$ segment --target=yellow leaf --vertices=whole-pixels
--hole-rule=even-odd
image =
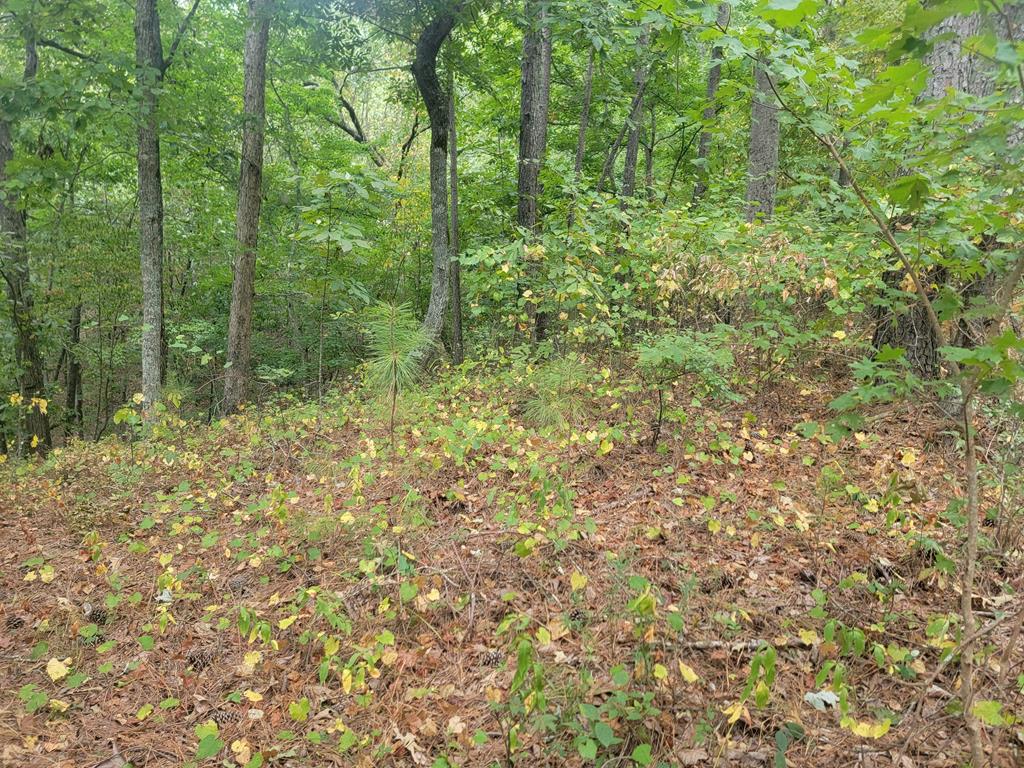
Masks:
[[[41,567],[39,573],[40,578],[43,583],[48,584],[53,582],[55,578],[55,570],[51,565],[47,564]]]
[[[917,457],[913,450],[908,450],[903,453],[901,458],[901,462],[904,466],[909,468],[914,465],[917,461]]]
[[[834,339],[840,340],[844,340],[847,334],[841,330],[836,330],[832,335]]]
[[[879,723],[871,723],[858,721],[848,717],[841,718],[841,726],[847,728],[856,735],[865,738],[878,739],[885,735],[889,730],[891,725],[891,721],[887,719]]]
[[[721,529],[721,522],[716,519],[709,519],[707,523],[707,527],[709,531],[713,534],[717,534]]]
[[[574,571],[571,575],[570,579],[572,591],[577,592],[585,588],[588,582],[587,576],[578,571]]]
[[[234,754],[236,762],[240,765],[245,765],[251,760],[251,748],[247,740],[243,739],[233,741],[230,746],[231,752]]]
[[[280,620],[278,623],[278,627],[283,630],[289,627],[296,621],[298,617],[293,615]]]
[[[253,673],[256,667],[260,662],[262,658],[262,654],[258,651],[250,651],[245,654],[239,671],[244,675],[249,675]]]
[[[252,703],[257,703],[263,700],[263,696],[259,693],[251,689],[247,689],[243,694],[248,701]]]
[[[48,675],[52,681],[56,682],[66,677],[69,671],[68,666],[63,662],[55,658],[51,658],[47,663],[46,670]]]
[[[815,630],[801,629],[799,632],[800,639],[803,644],[809,646],[814,646],[820,643],[820,638]]]
[[[57,712],[63,713],[68,709],[70,705],[68,703],[58,699],[50,699],[49,704],[50,708]]]
[[[678,668],[681,675],[685,682],[691,684],[698,681],[699,677],[693,668],[681,660],[678,663]]]
[[[538,642],[542,645],[546,645],[550,644],[552,639],[550,633],[547,628],[542,626],[536,630],[536,635]]]
[[[668,675],[668,671],[666,667],[659,663],[655,663],[653,670],[653,675],[656,680],[665,680]]]
[[[351,670],[347,668],[342,670],[341,677],[343,691],[347,694],[351,692],[353,682],[353,678]]]
[[[437,602],[440,598],[440,594],[437,588],[433,588],[424,596],[428,602]]]
[[[610,440],[606,439],[602,439],[598,448],[597,455],[603,455],[608,453],[614,449],[614,443]]]
[[[733,724],[745,715],[749,720],[749,713],[741,700],[737,702],[722,710],[723,714],[728,715],[728,724]]]

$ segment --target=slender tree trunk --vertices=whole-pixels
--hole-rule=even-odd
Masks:
[[[657,139],[657,134],[656,111],[652,104],[650,111],[651,128],[649,141],[644,144],[645,166],[645,190],[648,201],[653,201],[655,198],[655,187],[653,163],[654,163],[654,150]]]
[[[524,34],[521,67],[520,127],[519,140],[517,206],[517,225],[528,232],[528,238],[537,238],[541,231],[541,220],[537,204],[541,193],[540,174],[546,148],[550,89],[551,45],[551,32],[548,22],[548,0],[526,0],[524,10],[527,28]],[[534,340],[541,341],[546,337],[549,318],[531,302],[527,304]],[[533,267],[530,282],[537,281],[537,269]]]
[[[79,301],[72,310],[68,330],[68,364],[66,382],[66,401],[65,432],[67,436],[83,437],[84,424],[82,395],[83,395],[82,369],[78,354],[78,346],[81,339],[82,305]]]
[[[707,189],[708,168],[707,168],[712,139],[712,125],[717,113],[716,97],[721,78],[723,51],[721,46],[714,45],[711,54],[711,64],[708,74],[705,98],[706,102],[702,115],[703,129],[700,135],[697,154],[698,166],[698,175],[693,194],[693,202],[698,201],[705,193]],[[724,31],[728,27],[731,15],[731,7],[728,2],[720,2],[717,12],[716,25]]]
[[[595,57],[596,53],[595,49],[591,45],[588,55],[588,62],[584,77],[582,102],[574,165],[574,186],[578,188],[582,178],[582,172],[586,146],[586,137],[589,123],[592,99]],[[568,228],[572,229],[575,221],[576,193],[574,189],[568,212]]]
[[[164,62],[156,0],[137,0],[135,22],[136,74],[139,97],[138,142],[137,153],[138,177],[140,263],[142,279],[143,322],[142,338],[142,388],[146,413],[160,399],[161,391],[163,317],[163,208],[157,90],[162,79]]]
[[[447,192],[448,114],[448,100],[438,79],[436,67],[438,52],[454,27],[456,15],[463,7],[460,3],[435,17],[423,30],[417,42],[412,71],[430,119],[430,151],[429,158],[430,172],[432,277],[430,297],[423,323],[424,329],[435,339],[439,338],[443,328],[450,292],[450,272],[451,256],[448,238],[449,218]]]
[[[761,60],[754,64],[754,77],[755,87],[752,96],[750,138],[749,146],[746,220],[752,222],[759,218],[766,220],[771,218],[774,210],[777,181],[779,149],[779,131],[778,108],[765,62]]]
[[[649,66],[647,62],[642,60],[638,64],[634,73],[634,91],[637,95],[633,102],[628,120],[629,130],[626,146],[621,193],[622,198],[627,199],[634,196],[636,184],[636,175],[644,108],[644,94],[649,74]],[[651,34],[646,29],[639,41],[641,56],[645,56]]]
[[[246,35],[244,58],[244,119],[240,176],[236,215],[236,252],[234,264],[227,347],[227,363],[223,409],[226,414],[236,411],[246,395],[251,359],[251,342],[255,272],[262,188],[265,111],[266,65],[270,20],[270,0],[249,0],[249,28]]]
[[[27,222],[22,200],[14,190],[3,191],[9,179],[8,165],[14,158],[13,127],[7,119],[0,119],[0,243],[4,244],[0,256],[0,273],[5,281],[15,332],[15,359],[18,369],[17,377],[23,415],[22,432],[15,448],[19,454],[47,451],[52,445],[45,393],[45,374],[38,336],[39,330],[35,321],[29,258],[27,247]],[[34,41],[29,37],[25,40],[23,80],[26,84],[35,78],[38,67],[38,58]]]
[[[451,263],[450,267],[451,295],[452,351],[453,362],[458,365],[464,361],[464,351],[462,321],[461,272],[459,258],[458,157],[458,148],[455,103],[454,79],[450,84],[449,103],[449,138],[451,203],[450,207],[451,227],[450,235]]]

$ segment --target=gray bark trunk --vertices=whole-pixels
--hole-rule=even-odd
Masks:
[[[233,276],[227,346],[227,363],[223,409],[226,414],[236,411],[246,395],[251,361],[251,342],[255,272],[261,202],[265,119],[266,64],[270,21],[270,0],[249,0],[249,28],[246,34],[244,60],[243,134],[239,188],[236,212],[236,253],[233,266]]]
[[[985,69],[981,59],[964,52],[963,42],[982,30],[982,18],[979,13],[966,16],[953,16],[943,20],[929,31],[929,39],[942,36],[924,58],[924,64],[930,68],[929,78],[919,100],[943,98],[949,90],[981,96],[991,93],[993,84]],[[877,349],[887,346],[905,349],[905,356],[914,372],[921,378],[934,379],[940,375],[938,340],[927,315],[927,309],[921,301],[914,301],[904,312],[897,314],[890,309],[880,307],[876,312],[872,344]],[[884,274],[884,281],[894,289],[904,277],[901,269]]]
[[[448,235],[449,219],[447,193],[448,115],[448,100],[437,77],[436,64],[438,52],[454,26],[459,5],[432,20],[423,30],[417,42],[412,72],[430,118],[429,177],[430,181],[432,273],[430,297],[423,323],[424,330],[436,340],[440,337],[449,300],[451,255]]]
[[[528,27],[524,36],[521,69],[520,128],[519,139],[517,224],[535,234],[539,233],[540,219],[538,212],[538,200],[540,192],[539,174],[543,163],[547,137],[547,122],[550,90],[551,34],[547,21],[547,0],[526,0],[525,11]]]
[[[463,362],[464,352],[462,322],[461,269],[459,259],[458,155],[455,103],[455,87],[452,81],[449,96],[449,137],[451,206],[450,204],[451,227],[450,237],[451,259],[450,271],[451,291],[452,355],[454,364],[458,365]]]
[[[717,114],[716,96],[721,79],[723,52],[722,47],[717,45],[712,47],[711,64],[708,75],[705,98],[706,102],[702,115],[703,129],[700,135],[697,154],[698,164],[698,176],[693,193],[693,202],[697,201],[705,194],[707,187],[708,170],[707,166],[712,140],[712,126]],[[731,15],[731,7],[728,2],[720,2],[717,12],[716,25],[724,31],[728,26]]]
[[[754,66],[754,90],[752,96],[750,138],[749,146],[746,220],[752,222],[759,218],[766,220],[770,219],[774,210],[777,181],[779,149],[779,132],[778,107],[769,74],[763,61],[757,61]]]
[[[8,165],[14,158],[13,125],[7,120],[0,120],[0,243],[4,244],[0,257],[0,271],[5,281],[15,332],[15,359],[18,369],[17,378],[23,416],[20,438],[16,441],[15,450],[21,455],[47,451],[51,446],[49,418],[32,399],[45,399],[45,375],[38,337],[39,330],[35,319],[27,239],[26,213],[22,206],[22,201],[16,191],[1,192],[9,180]],[[37,75],[38,59],[34,42],[31,38],[25,42],[24,81],[29,82]]]
[[[137,150],[140,260],[143,309],[142,349],[141,360],[144,407],[147,412],[160,399],[161,386],[163,317],[163,207],[158,120],[157,110],[158,106],[157,89],[161,80],[164,64],[156,0],[137,0],[134,30],[136,46],[136,74],[139,94],[138,145]]]
[[[548,23],[547,0],[526,0],[524,10],[527,28],[524,34],[521,67],[520,127],[519,140],[517,204],[517,225],[529,233],[528,237],[535,238],[541,233],[541,222],[538,207],[540,192],[540,174],[546,148],[550,89],[551,45],[551,31]],[[541,341],[546,337],[549,320],[545,313],[537,311],[534,303],[527,304],[534,340]]]
[[[636,176],[644,109],[644,94],[649,74],[649,66],[647,62],[642,60],[637,66],[634,72],[634,91],[637,96],[633,101],[631,111],[628,119],[629,129],[624,162],[621,196],[625,198],[633,197],[636,187]],[[649,32],[645,31],[639,41],[641,56],[645,55],[649,40]]]

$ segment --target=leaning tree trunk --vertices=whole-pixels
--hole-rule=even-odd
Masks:
[[[777,181],[779,149],[779,131],[778,108],[769,73],[763,60],[759,60],[754,66],[755,87],[752,96],[750,135],[748,161],[748,181],[746,193],[746,221],[752,222],[759,218],[766,220],[770,219],[774,210]]]
[[[644,94],[649,74],[649,66],[645,60],[640,60],[634,72],[634,91],[637,95],[632,104],[631,111],[628,119],[629,129],[624,162],[621,195],[625,200],[634,196],[636,185],[636,177],[644,108]],[[646,56],[650,35],[646,29],[639,41],[640,57]]]
[[[35,320],[27,242],[26,213],[16,190],[6,188],[9,180],[8,167],[14,156],[14,143],[11,123],[6,119],[0,119],[0,243],[4,244],[0,256],[0,271],[5,281],[15,332],[15,359],[18,370],[17,377],[21,406],[24,414],[20,439],[15,447],[19,454],[44,452],[51,447],[50,427],[45,398],[45,379],[42,355],[39,347],[38,328]],[[38,58],[34,41],[30,38],[25,43],[24,79],[26,83],[34,79],[38,68]]]
[[[551,33],[547,16],[547,0],[526,0],[524,11],[528,27],[524,35],[521,68],[520,130],[519,139],[517,206],[517,223],[532,239],[540,235],[541,223],[538,208],[540,192],[540,173],[546,148],[549,99],[550,95]],[[534,339],[539,341],[545,338],[549,321],[545,313],[536,311],[534,303],[529,303]]]
[[[693,193],[693,202],[698,201],[707,190],[707,166],[712,140],[712,124],[718,112],[716,101],[717,92],[721,79],[723,52],[722,46],[714,45],[711,54],[711,66],[708,73],[705,98],[706,102],[702,115],[703,128],[699,138],[697,156],[698,176]],[[728,2],[722,2],[718,5],[716,24],[723,32],[727,29],[731,14],[731,8]]]
[[[938,99],[944,97],[949,90],[980,96],[991,93],[993,84],[982,59],[965,52],[962,47],[965,41],[981,32],[983,19],[980,13],[966,16],[952,16],[945,19],[930,30],[929,37],[938,39],[923,61],[931,69],[926,85],[918,99]],[[927,309],[921,301],[912,300],[904,311],[893,312],[891,308],[880,307],[875,310],[875,327],[871,344],[879,350],[886,346],[903,349],[907,360],[914,372],[922,378],[933,379],[940,375],[939,344],[927,314]],[[903,269],[886,272],[883,279],[890,290],[896,290],[904,278]],[[929,282],[939,284],[944,281],[935,274]],[[963,343],[966,339],[959,338],[957,343]]]
[[[160,399],[161,389],[163,314],[163,203],[157,106],[157,90],[162,79],[164,62],[156,0],[137,0],[135,21],[136,73],[139,96],[138,143],[137,150],[140,259],[142,283],[143,320],[142,339],[142,391],[146,413]]]
[[[455,16],[462,4],[457,4],[455,8],[444,11],[424,28],[417,42],[412,72],[430,119],[429,177],[430,181],[432,274],[430,297],[422,328],[434,339],[439,338],[442,331],[450,293],[450,268],[451,258],[448,235],[449,224],[447,190],[448,120],[448,100],[439,81],[436,68],[438,52],[455,25]]]
[[[227,346],[227,363],[223,409],[226,414],[236,411],[246,395],[251,359],[251,342],[255,271],[261,201],[264,139],[266,66],[270,20],[270,0],[249,0],[249,28],[246,35],[244,58],[244,120],[239,188],[236,212],[236,252],[234,263]]]

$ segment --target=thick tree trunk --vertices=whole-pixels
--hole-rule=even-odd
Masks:
[[[44,452],[51,447],[51,435],[45,400],[45,375],[34,312],[27,238],[26,213],[17,192],[12,190],[2,191],[8,181],[8,163],[14,158],[14,143],[12,125],[6,120],[0,120],[0,243],[4,244],[0,257],[0,271],[5,281],[15,332],[15,359],[18,369],[17,380],[24,414],[20,438],[14,449],[20,454]],[[30,39],[25,43],[24,79],[27,83],[35,77],[38,67],[38,58],[34,42]]]
[[[634,91],[637,95],[632,104],[631,111],[628,119],[629,129],[624,162],[621,196],[626,199],[633,197],[636,186],[636,175],[644,108],[644,94],[649,74],[649,67],[647,61],[641,60],[634,71]],[[645,31],[639,41],[641,56],[645,56],[649,41],[649,32]]]
[[[450,208],[451,226],[450,237],[451,259],[450,271],[451,291],[452,355],[454,364],[459,365],[464,361],[464,351],[462,321],[461,273],[459,258],[458,157],[458,150],[455,103],[455,89],[453,81],[450,86],[449,103],[449,136],[451,204]]]
[[[532,239],[540,235],[541,223],[538,207],[540,192],[540,173],[546,148],[549,99],[550,95],[551,33],[548,21],[548,0],[526,0],[524,11],[527,25],[524,36],[521,69],[520,127],[519,140],[517,206],[517,223]],[[535,340],[539,341],[545,338],[549,321],[545,313],[536,311],[535,304],[528,305]]]
[[[705,193],[707,189],[708,168],[707,167],[712,139],[712,126],[718,111],[716,100],[717,92],[721,79],[723,51],[721,46],[715,45],[712,49],[705,96],[706,101],[702,116],[703,129],[700,135],[697,154],[698,166],[698,175],[693,194],[693,202],[698,201]],[[728,27],[731,15],[731,7],[728,2],[720,2],[717,12],[716,25],[724,31]]]
[[[777,181],[779,149],[779,131],[778,108],[769,74],[763,61],[757,61],[754,66],[755,87],[752,96],[750,138],[749,146],[746,220],[752,222],[759,218],[766,220],[770,219],[774,210]]]
[[[266,64],[270,21],[270,0],[249,0],[249,28],[246,35],[244,58],[244,120],[239,188],[236,212],[236,242],[227,345],[227,363],[223,409],[225,413],[235,412],[246,396],[251,358],[251,342],[255,272],[262,189],[265,111]]]
[[[924,62],[930,69],[928,81],[919,99],[942,99],[949,90],[981,96],[991,93],[993,84],[990,75],[986,73],[984,61],[963,51],[964,41],[982,32],[982,18],[979,13],[966,16],[952,16],[945,19],[929,31],[929,38],[940,38],[925,57]],[[872,343],[877,350],[885,346],[904,349],[907,360],[914,372],[922,378],[933,379],[940,375],[939,344],[927,314],[927,309],[921,301],[914,301],[905,311],[898,314],[883,306],[875,311],[875,326]],[[886,273],[883,279],[891,289],[895,289],[904,278],[902,269]],[[967,342],[963,336],[959,336],[957,342]],[[942,282],[935,276],[934,282]]]
[[[586,146],[586,139],[589,123],[592,99],[594,67],[596,51],[592,46],[588,54],[588,62],[584,77],[583,92],[580,118],[574,162],[574,183],[577,188],[581,182]],[[576,194],[574,190],[573,198],[570,202],[567,222],[568,228],[572,229],[575,222]]]
[[[435,339],[439,338],[443,328],[450,292],[450,269],[451,257],[448,235],[449,219],[447,193],[448,115],[448,99],[441,86],[436,70],[437,54],[455,25],[455,15],[462,6],[458,3],[455,8],[444,11],[426,26],[417,41],[415,58],[412,67],[413,74],[430,119],[430,132],[429,175],[430,181],[432,274],[430,298],[423,322],[424,329]]]
[[[136,47],[136,75],[139,94],[138,139],[137,156],[138,178],[140,261],[142,282],[143,322],[142,339],[142,392],[146,411],[161,398],[163,311],[163,206],[159,135],[157,90],[162,79],[164,64],[156,0],[137,0],[134,30]]]
[[[83,437],[84,432],[82,368],[78,356],[78,346],[81,339],[82,306],[79,302],[72,310],[69,322],[68,335],[68,364],[66,381],[65,434],[69,436]]]

